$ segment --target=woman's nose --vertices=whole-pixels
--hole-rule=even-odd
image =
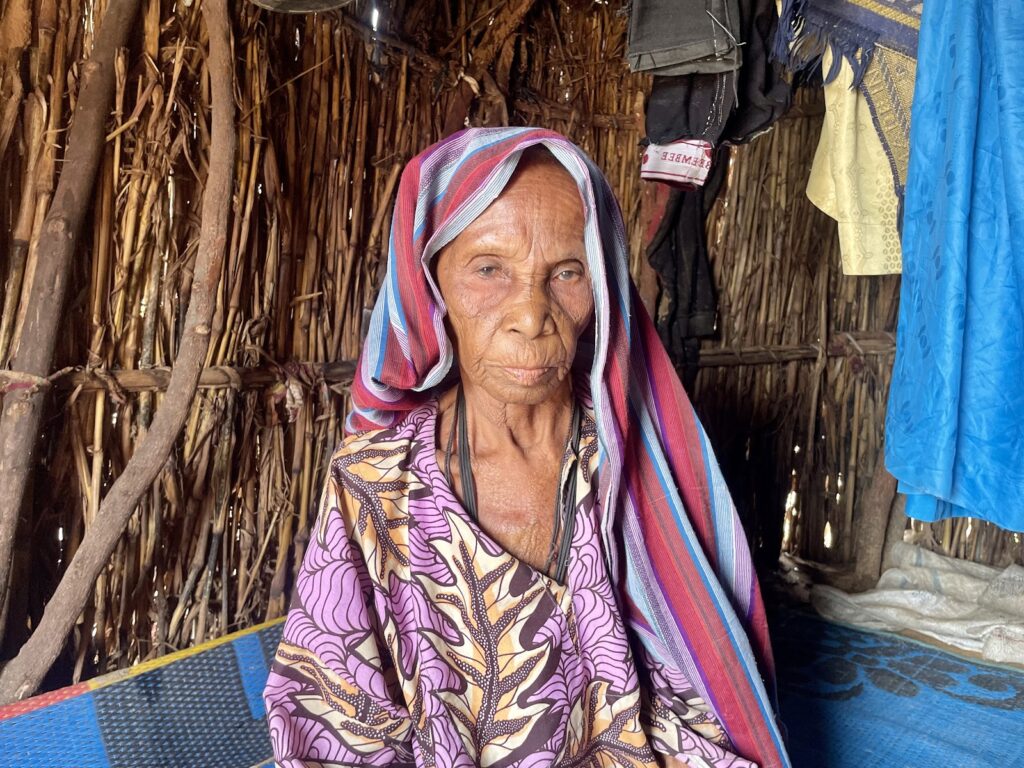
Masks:
[[[505,331],[523,336],[527,339],[533,339],[554,332],[551,302],[546,287],[531,285],[522,285],[509,300],[505,314]]]

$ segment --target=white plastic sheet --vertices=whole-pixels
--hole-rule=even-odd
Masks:
[[[849,594],[831,587],[816,585],[811,589],[811,603],[820,614],[832,620],[865,628],[892,631],[913,630],[956,648],[975,653],[991,661],[1024,664],[1024,568],[1014,565],[1000,569],[943,556],[910,544],[898,543],[892,553],[895,566],[885,571],[875,589],[859,594]]]

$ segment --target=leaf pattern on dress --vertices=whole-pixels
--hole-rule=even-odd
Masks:
[[[467,681],[460,689],[450,689],[436,692],[480,761],[489,764],[504,760],[526,745],[539,716],[548,708],[544,703],[524,704],[519,701],[520,690],[533,686],[543,668],[541,662],[552,650],[546,643],[530,649],[523,639],[524,626],[548,592],[535,581],[529,589],[516,597],[513,586],[517,562],[505,553],[492,554],[479,538],[471,551],[469,543],[476,538],[468,523],[450,510],[442,510],[458,544],[448,555],[451,571],[456,580],[452,588],[431,589],[436,608],[463,629],[463,640],[455,645],[429,632],[439,654]]]
[[[657,767],[653,749],[692,757],[694,766],[748,766],[689,728],[713,735],[716,724],[704,721],[696,705],[689,723],[672,711],[682,692],[670,670],[654,671],[658,695],[645,695],[602,557],[593,476],[598,460],[592,417],[585,418],[575,464],[577,516],[565,585],[559,584],[508,554],[470,520],[449,489],[435,457],[436,402],[411,413],[401,425],[348,440],[335,455],[314,538],[306,551],[293,603],[265,693],[275,754],[282,765],[343,765],[526,768],[597,768],[602,766]]]
[[[678,670],[670,669],[652,657],[644,648],[639,647],[637,653],[642,662],[641,687],[648,700],[645,709],[645,725],[649,724],[661,735],[657,737],[667,748],[676,749],[680,748],[678,737],[679,726],[684,724],[683,730],[692,732],[719,748],[728,750],[732,747],[724,730],[712,713],[711,708],[695,689],[693,684]]]
[[[599,442],[596,424],[590,412],[586,410],[581,425],[581,436],[579,450],[579,463],[582,470],[582,476],[587,485],[592,483],[599,456]]]
[[[608,683],[596,679],[575,702],[570,718],[570,726],[567,730],[564,751],[555,765],[559,768],[601,768],[605,766],[625,766],[631,768],[646,768],[652,764],[654,757],[648,744],[646,735],[637,723],[640,710],[640,697],[638,689],[625,696],[610,695]]]
[[[408,719],[391,713],[369,694],[333,672],[315,655],[305,649],[282,643],[277,652],[276,660],[312,682],[314,690],[294,696],[295,703],[301,705],[306,712],[327,724],[343,738],[348,749],[359,755],[372,755],[388,749],[398,759],[411,757],[408,747],[410,725]]]
[[[347,452],[340,452],[332,463],[332,474],[343,479],[344,487],[356,503],[358,508],[357,531],[362,540],[367,540],[367,525],[372,523],[377,544],[370,552],[370,565],[379,579],[385,578],[391,557],[406,568],[410,565],[407,539],[393,537],[393,531],[409,525],[408,503],[415,493],[424,489],[424,485],[406,470],[405,464],[409,453],[408,441],[397,440],[392,442],[371,441],[364,446],[354,443]]]

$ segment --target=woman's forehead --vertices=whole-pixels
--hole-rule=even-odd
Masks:
[[[519,162],[508,183],[496,198],[495,202],[515,200],[517,204],[534,207],[541,211],[550,210],[551,214],[578,214],[582,220],[583,202],[576,181],[566,168],[546,150],[534,152],[527,150]]]
[[[458,251],[465,257],[472,251],[495,244],[510,248],[515,244],[533,240],[538,236],[549,241],[556,239],[557,250],[570,250],[579,253],[579,258],[586,258],[585,246],[589,195],[576,177],[576,166],[571,170],[563,164],[577,158],[566,159],[543,145],[535,144],[522,149],[514,158],[506,158],[505,163],[516,165],[509,171],[505,184],[485,208],[462,225],[444,243],[434,247],[428,246],[423,261],[432,274],[442,256]]]
[[[555,166],[546,162],[522,167],[512,178],[509,183],[490,205],[472,222],[463,231],[462,235],[475,238],[490,231],[507,232],[514,230],[543,230],[551,235],[582,240],[584,224],[583,204],[575,180],[555,161]]]

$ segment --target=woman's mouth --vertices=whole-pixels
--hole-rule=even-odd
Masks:
[[[535,385],[552,374],[556,368],[549,366],[542,367],[504,367],[503,369],[512,379],[525,386]]]

